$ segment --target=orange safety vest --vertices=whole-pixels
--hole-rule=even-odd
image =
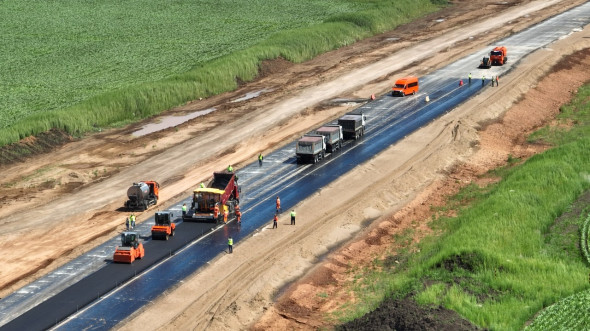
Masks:
[[[226,209],[224,212],[224,222],[227,223],[228,216],[228,212]]]
[[[219,208],[220,207],[216,206],[214,208],[214,217],[217,218],[219,213]]]
[[[278,197],[276,200],[276,204],[277,208],[280,208],[280,200]]]
[[[275,214],[274,218],[274,222],[277,222],[278,220],[278,218]]]

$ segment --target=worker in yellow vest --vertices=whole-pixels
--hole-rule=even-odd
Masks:
[[[233,238],[230,236],[228,239],[228,249],[230,254],[233,253]]]
[[[295,225],[295,221],[296,213],[293,209],[290,214],[291,218],[291,225]]]
[[[186,216],[187,211],[187,207],[185,202],[182,207],[182,215],[183,217]]]

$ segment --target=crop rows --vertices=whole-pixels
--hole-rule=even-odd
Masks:
[[[156,81],[185,72],[210,60],[252,46],[278,32],[315,25],[334,15],[354,12],[368,8],[365,3],[354,1],[285,0],[281,1],[256,0],[194,1],[108,1],[90,2],[81,0],[63,1],[26,1],[6,0],[0,7],[0,25],[2,46],[0,53],[0,129],[8,127],[25,117],[41,112],[62,109],[103,93],[143,83]]]
[[[590,244],[588,240],[590,236],[590,214],[589,214],[584,223],[582,227],[581,233],[581,237],[580,246],[583,254],[585,258],[589,265],[590,265]]]
[[[542,330],[586,330],[590,325],[590,290],[586,290],[566,298],[548,307],[540,314],[535,319],[525,330],[529,331]]]

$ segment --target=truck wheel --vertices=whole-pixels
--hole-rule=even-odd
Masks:
[[[316,155],[314,155],[313,161],[313,165],[314,164],[318,162],[318,156]]]

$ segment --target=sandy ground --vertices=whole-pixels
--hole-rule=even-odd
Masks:
[[[365,97],[388,90],[393,77],[409,73],[422,74],[452,61],[456,57],[582,1],[507,1],[505,5],[492,1],[457,1],[456,7],[425,18],[416,23],[327,54],[307,63],[295,65],[279,60],[266,63],[263,67],[264,76],[232,93],[188,104],[170,112],[182,114],[215,106],[218,111],[174,128],[139,138],[130,136],[140,125],[105,132],[66,144],[50,153],[30,158],[26,162],[2,167],[0,198],[0,250],[11,252],[0,257],[0,297],[5,295],[77,256],[121,230],[125,213],[120,211],[128,184],[141,179],[157,179],[162,185],[160,209],[188,192],[218,169],[254,160],[259,151],[265,151],[349,110],[344,106],[334,107],[316,104],[332,97]],[[466,105],[423,129],[319,192],[298,206],[298,223],[297,227],[283,226],[289,220],[281,219],[279,231],[263,230],[237,246],[233,256],[222,256],[211,265],[130,318],[123,328],[146,327],[236,329],[252,325],[264,311],[268,311],[259,323],[260,328],[275,328],[269,321],[285,322],[285,326],[324,324],[321,318],[305,321],[305,311],[314,311],[313,298],[305,300],[306,284],[289,286],[289,295],[304,298],[296,304],[302,314],[282,313],[271,304],[280,291],[310,270],[326,270],[306,285],[310,293],[318,285],[335,286],[336,278],[325,263],[315,267],[327,253],[361,233],[370,221],[393,213],[417,198],[429,196],[421,192],[458,163],[472,155],[485,140],[476,134],[480,124],[497,118],[526,91],[563,55],[582,47],[587,41],[576,34],[502,79],[502,87],[485,92]],[[472,162],[474,168],[496,164],[506,156],[500,145],[486,155],[478,152],[481,162]],[[255,99],[237,103],[228,102],[244,94],[270,87],[273,91]],[[360,247],[345,254],[352,260],[374,254]],[[334,302],[317,310],[318,314],[339,306]],[[418,67],[411,65],[415,58],[423,59]],[[435,23],[436,18],[446,18],[442,23]],[[494,32],[484,31],[496,25]],[[414,32],[406,39],[408,29]],[[148,218],[145,212],[138,220]],[[496,16],[491,22],[483,19]]]

